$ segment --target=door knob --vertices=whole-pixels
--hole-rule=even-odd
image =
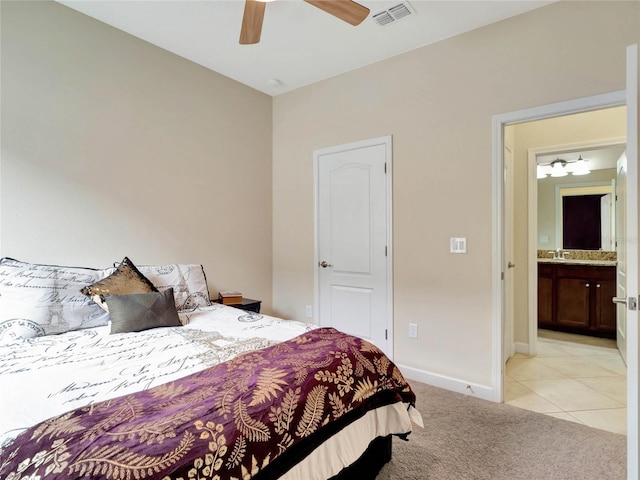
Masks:
[[[637,301],[635,297],[628,297],[628,299],[624,297],[612,297],[612,302],[614,303],[627,305],[627,308],[634,311],[637,310]]]
[[[515,264],[509,261],[507,265],[508,268],[514,268],[515,266]]]
[[[320,263],[319,261],[319,266],[323,268],[332,267],[332,265],[327,263],[326,261],[321,261]]]

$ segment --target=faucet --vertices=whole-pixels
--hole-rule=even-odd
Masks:
[[[559,246],[555,251],[551,249],[548,253],[550,254],[552,259],[557,260],[562,260],[566,259],[566,256],[567,252],[563,251]]]

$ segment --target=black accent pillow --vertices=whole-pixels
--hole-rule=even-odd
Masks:
[[[106,300],[111,320],[111,333],[117,333],[136,332],[159,327],[182,326],[176,309],[172,287],[162,292],[138,293],[123,295],[107,295]]]
[[[105,299],[108,294],[121,295],[136,293],[158,292],[158,289],[142,274],[128,257],[125,257],[113,273],[103,279],[85,287],[80,290],[83,294],[88,296],[104,310],[109,311]]]

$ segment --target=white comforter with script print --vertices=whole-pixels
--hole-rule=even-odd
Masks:
[[[226,306],[216,304],[193,312],[180,314],[184,327],[157,328],[141,332],[110,335],[109,326],[88,329],[18,341],[0,347],[0,446],[10,441],[25,429],[48,418],[85,405],[145,389],[168,382],[225,361],[241,353],[271,345],[292,338],[313,328],[310,324],[264,316],[255,321],[243,322],[246,312]]]

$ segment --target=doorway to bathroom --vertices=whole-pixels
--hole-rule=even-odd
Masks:
[[[505,128],[505,142],[511,143],[514,152],[513,221],[514,250],[512,263],[524,267],[513,269],[514,355],[506,366],[505,403],[619,433],[626,433],[626,368],[612,339],[623,334],[616,324],[616,306],[610,301],[616,294],[616,210],[615,205],[617,162],[626,149],[626,106],[610,108],[517,124]],[[568,208],[579,201],[578,212]]]
[[[615,307],[606,296],[615,297],[615,269],[617,253],[615,243],[616,221],[615,195],[618,159],[625,153],[626,106],[603,109],[523,123],[505,128],[512,131],[504,137],[513,140],[516,158],[514,168],[516,176],[514,184],[514,263],[523,267],[514,272],[514,351],[532,355],[537,353],[537,332],[539,323],[550,330],[612,338],[616,336]],[[571,243],[570,229],[578,223],[586,233],[585,223],[593,221],[593,217],[571,218],[567,206],[577,199],[590,199],[598,197],[599,217],[597,245],[582,232],[578,243]],[[609,267],[580,272],[572,284],[569,280],[551,281],[557,276],[556,265],[569,265]],[[565,169],[560,174],[551,171],[550,164],[562,161]],[[598,272],[606,274],[602,281],[588,280]],[[574,170],[579,158],[585,165],[582,171]],[[547,274],[539,278],[539,263]],[[563,267],[560,276],[565,277],[567,269]]]

